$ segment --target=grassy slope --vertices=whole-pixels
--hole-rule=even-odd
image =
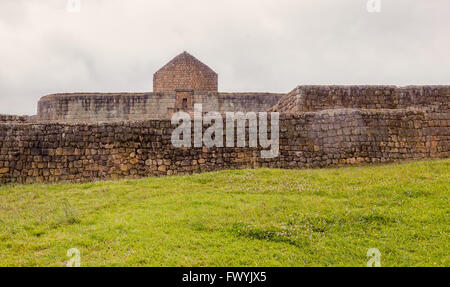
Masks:
[[[79,184],[0,186],[0,266],[64,266],[67,249],[75,247],[82,252],[82,266],[143,266],[365,266],[367,249],[373,247],[381,250],[381,266],[450,266],[449,251],[449,201],[450,159],[369,167],[356,167],[315,170],[272,170],[266,169],[216,172],[189,176]]]

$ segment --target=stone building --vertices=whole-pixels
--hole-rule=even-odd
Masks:
[[[222,93],[218,91],[218,75],[210,68],[188,53],[184,52],[174,58],[153,75],[153,92],[143,93],[77,93],[49,95],[41,98],[38,104],[38,112],[35,120],[42,121],[94,122],[107,121],[161,119],[169,118],[173,113],[181,110],[189,112],[193,110],[193,104],[202,103],[204,112],[213,111],[223,112],[228,111],[240,111],[244,112],[253,111],[266,111],[278,103],[284,94],[280,93]]]
[[[218,75],[209,67],[201,62],[193,56],[186,52],[184,52],[177,56],[155,73],[153,77],[153,92],[167,93],[174,92],[178,90],[182,90],[206,92],[218,92]]]
[[[182,53],[154,74],[154,91],[147,93],[81,93],[48,95],[39,100],[37,116],[0,115],[0,184],[17,183],[72,181],[84,181],[195,173],[216,170],[266,167],[271,168],[309,168],[364,163],[381,163],[394,161],[430,158],[448,158],[450,149],[450,86],[298,86],[287,94],[253,93],[224,93],[218,91],[217,73],[187,53]],[[234,112],[263,111],[279,112],[279,126],[279,153],[275,158],[261,158],[262,146],[206,147],[177,148],[172,143],[171,138],[174,127],[169,117],[179,110],[191,112],[195,103],[201,103],[204,111]]]

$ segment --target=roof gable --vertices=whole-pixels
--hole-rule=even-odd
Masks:
[[[203,63],[193,56],[185,51],[174,58],[156,72],[155,74],[163,72],[168,72],[181,69],[186,70],[191,70],[189,71],[196,70],[206,74],[211,73],[217,75],[217,73],[213,71],[210,67]]]

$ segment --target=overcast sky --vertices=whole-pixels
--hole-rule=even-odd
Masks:
[[[39,98],[47,94],[62,92],[119,92],[124,91],[135,92],[152,91],[152,74],[174,56],[186,50],[219,73],[219,91],[256,91],[287,92],[301,84],[450,84],[450,0],[381,0],[381,13],[368,13],[366,6],[367,0],[222,0],[81,0],[81,13],[70,13],[66,11],[67,0],[0,0],[0,113],[35,114]]]

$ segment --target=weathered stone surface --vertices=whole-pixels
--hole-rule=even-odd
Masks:
[[[192,173],[217,170],[266,167],[281,168],[298,168],[321,167],[346,164],[375,163],[403,160],[431,158],[445,158],[449,157],[450,119],[448,109],[431,107],[422,109],[400,109],[364,110],[352,109],[332,110],[280,115],[280,156],[270,159],[261,159],[260,154],[261,148],[205,148],[176,148],[171,144],[170,137],[172,128],[169,120],[154,120],[130,122],[90,123],[0,123],[0,183],[56,182],[54,181],[85,181]]]
[[[217,74],[208,67],[187,53],[183,53],[171,61],[154,75],[154,93],[115,93],[107,94],[95,93],[59,94],[42,97],[38,104],[38,115],[33,117],[0,115],[0,183],[21,183],[67,181],[87,181],[103,179],[135,178],[147,176],[178,175],[217,170],[266,167],[287,168],[321,167],[347,164],[378,163],[401,160],[429,158],[445,158],[449,157],[450,86],[299,86],[287,95],[264,93],[217,93]],[[260,157],[261,148],[202,147],[198,148],[175,148],[171,142],[171,134],[175,127],[171,125],[170,117],[175,111],[183,110],[190,113],[197,102],[203,104],[203,112],[254,112],[275,111],[280,112],[280,152],[278,157],[266,159]]]
[[[33,118],[30,116],[22,115],[24,116],[18,115],[6,115],[0,114],[0,123],[3,122],[27,122],[31,120]]]
[[[249,111],[260,112],[266,111],[276,104],[284,94],[262,93],[228,93],[206,92],[194,92],[185,96],[186,92],[172,93],[136,93],[132,94],[122,93],[92,93],[58,94],[46,96],[41,98],[38,104],[38,114],[35,120],[42,121],[88,122],[118,121],[129,120],[167,119],[175,112],[179,110],[193,111],[193,105],[201,102],[204,112],[213,111],[221,112],[234,111],[248,112]],[[6,118],[11,116],[4,116],[4,121],[0,115],[0,122],[13,121]],[[188,99],[185,109],[182,102],[184,98]],[[24,122],[27,120],[22,120],[19,122]]]
[[[218,92],[218,75],[210,68],[188,53],[184,52],[173,59],[154,74],[153,81],[153,91],[161,93],[171,93],[177,90],[186,90]]]
[[[299,112],[318,111],[330,109],[350,108],[367,109],[397,109],[415,107],[420,107],[439,106],[448,109],[450,101],[450,86],[409,86],[405,87],[389,86],[299,86],[287,95],[283,97],[280,101],[272,110],[282,112]]]
[[[184,52],[176,57],[155,73],[153,82],[154,86],[153,92],[147,93],[74,93],[49,95],[41,98],[38,105],[37,121],[95,122],[109,121],[163,119],[170,118],[174,112],[181,111],[192,112],[195,104],[202,103],[204,112],[212,111],[221,112],[233,111],[248,112],[261,112],[266,111],[278,103],[284,94],[278,93],[218,93],[218,75],[207,66],[188,53]],[[0,122],[15,121],[10,119],[15,116],[0,116]]]

